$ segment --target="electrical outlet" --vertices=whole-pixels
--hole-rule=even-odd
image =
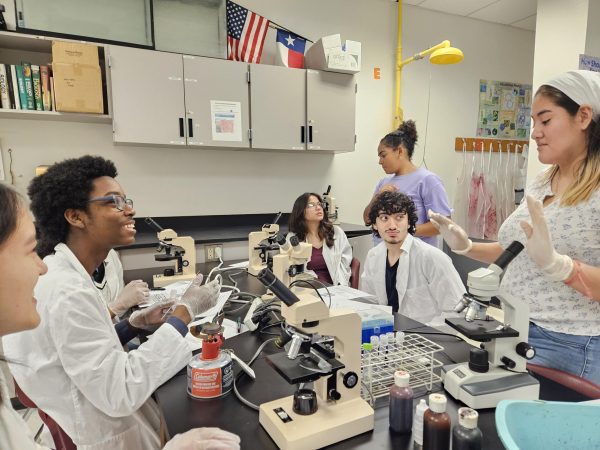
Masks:
[[[204,248],[205,250],[205,262],[219,261],[219,257],[223,258],[222,257],[222,244],[205,244]]]

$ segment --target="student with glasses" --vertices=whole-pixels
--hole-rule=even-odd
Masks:
[[[173,305],[172,301],[134,312],[129,318],[114,325],[101,296],[92,279],[92,275],[114,247],[133,243],[136,231],[133,219],[135,212],[116,179],[117,172],[113,163],[100,157],[85,156],[55,164],[44,174],[33,179],[28,190],[38,233],[37,250],[47,268],[47,273],[37,281],[34,293],[41,322],[37,328],[3,337],[3,345],[11,372],[24,393],[57,423],[77,446],[97,450],[156,450],[160,449],[158,408],[151,396],[154,390],[186,366],[191,357],[191,351],[184,337],[188,331],[187,324],[198,314],[214,305],[216,298],[205,296],[206,286],[191,286],[169,317],[164,317],[165,310]],[[239,449],[239,438],[223,430],[209,428],[194,430],[173,439],[177,443],[167,448],[214,449]],[[144,327],[160,325],[150,338],[133,351],[125,352],[122,346]],[[36,264],[36,277],[44,272],[42,265]],[[13,280],[2,278],[2,287]],[[23,329],[36,327],[33,323]]]
[[[417,218],[415,205],[409,197],[399,192],[384,192],[376,196],[369,214],[369,221],[372,225],[374,233],[384,241],[368,251],[361,277],[361,289],[375,296],[380,304],[392,306],[393,312],[398,312],[410,318],[426,324],[437,326],[445,324],[443,318],[455,315],[451,312],[465,292],[464,286],[449,257],[439,249],[413,237],[416,230]]]
[[[324,209],[321,197],[314,193],[304,193],[295,200],[289,220],[289,231],[288,238],[296,234],[300,240],[311,244],[313,246],[311,260],[307,265],[307,269],[313,272],[320,281],[336,285],[349,286],[350,266],[352,259],[352,249],[346,236],[341,228],[331,223]]]

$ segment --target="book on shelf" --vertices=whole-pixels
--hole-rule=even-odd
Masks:
[[[25,85],[25,80],[23,66],[21,65],[17,65],[16,68],[18,87],[19,94],[20,98],[21,109],[25,110],[29,108],[27,108],[27,97]]]
[[[11,69],[11,65],[9,64],[5,64],[6,75],[8,91],[9,91],[9,96],[10,108],[12,109],[16,109],[15,97],[15,93],[13,87]],[[17,92],[17,99],[18,97],[18,90]]]
[[[50,85],[49,67],[46,65],[41,65],[40,68],[41,83],[42,101],[44,111],[51,111],[53,103],[51,98]]]
[[[32,79],[33,90],[35,109],[39,111],[43,110],[42,98],[41,89],[40,66],[36,65],[31,65]]]
[[[35,110],[34,96],[33,87],[32,73],[31,68],[31,64],[29,63],[23,62],[23,72],[25,88],[27,110]]]
[[[16,65],[12,65],[10,66],[11,70],[11,83],[13,92],[15,109],[21,109],[20,97],[19,92],[19,87],[17,77]]]
[[[2,109],[9,109],[11,108],[9,92],[8,81],[5,64],[0,64],[0,105]]]

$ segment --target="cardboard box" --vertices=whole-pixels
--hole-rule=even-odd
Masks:
[[[360,72],[361,68],[361,42],[347,40],[342,48],[340,34],[335,35],[324,36],[312,45],[307,51],[305,57],[305,64],[307,68],[313,69],[352,74]]]
[[[103,102],[102,79],[98,56],[98,47],[93,45],[67,42],[54,41],[52,45],[53,62],[52,66],[54,87],[55,105],[56,111],[67,112],[96,113],[102,114],[104,110]]]

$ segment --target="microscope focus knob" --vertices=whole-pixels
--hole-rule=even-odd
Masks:
[[[343,383],[346,388],[351,389],[355,387],[358,383],[358,376],[356,373],[351,371],[344,374],[343,379]]]
[[[340,392],[335,389],[330,389],[328,393],[328,397],[330,400],[337,401],[341,399],[341,395]]]
[[[503,356],[500,360],[501,362],[505,364],[505,366],[509,369],[514,369],[516,366],[516,362],[506,356]]]
[[[533,359],[536,353],[535,348],[531,345],[525,342],[520,342],[516,347],[516,352],[521,356],[528,360],[529,360]]]

